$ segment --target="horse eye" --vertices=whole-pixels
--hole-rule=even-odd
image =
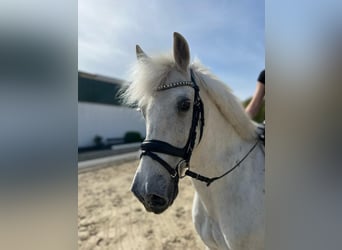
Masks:
[[[182,112],[185,112],[189,110],[190,106],[190,100],[183,100],[179,102],[178,105],[178,110]]]

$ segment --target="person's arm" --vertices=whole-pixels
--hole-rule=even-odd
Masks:
[[[257,84],[256,89],[251,101],[250,102],[246,108],[246,111],[252,119],[257,115],[261,107],[263,99],[265,95],[265,85],[262,83],[258,81]]]

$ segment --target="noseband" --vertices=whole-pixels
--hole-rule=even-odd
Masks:
[[[177,184],[179,179],[187,175],[200,181],[206,182],[208,186],[214,181],[223,177],[231,172],[240,165],[240,164],[253,150],[257,146],[258,140],[243,158],[234,165],[234,166],[221,176],[209,178],[189,170],[189,164],[196,139],[197,134],[196,132],[198,124],[200,124],[200,132],[199,143],[202,139],[204,123],[204,110],[202,101],[199,94],[199,88],[195,80],[192,69],[190,69],[191,81],[183,81],[165,84],[163,84],[157,88],[157,91],[161,91],[177,87],[186,86],[192,87],[194,90],[194,100],[192,122],[187,142],[183,148],[176,147],[166,142],[158,140],[146,140],[142,142],[141,147],[142,152],[140,158],[144,156],[148,156],[162,165],[169,173],[172,178]],[[155,153],[161,153],[178,157],[182,158],[177,164],[175,168],[172,167],[165,161]],[[186,169],[184,175],[182,175],[182,169]]]

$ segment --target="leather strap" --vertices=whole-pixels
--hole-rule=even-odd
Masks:
[[[150,151],[159,153],[163,153],[175,156],[182,157],[182,159],[185,155],[184,148],[179,148],[175,147],[168,143],[163,141],[155,140],[146,140],[142,142],[141,146],[141,150],[146,151]]]
[[[145,155],[150,157],[154,160],[160,163],[170,174],[172,178],[178,178],[178,174],[177,170],[173,168],[165,161],[157,155],[153,153],[150,151],[145,151],[141,153],[140,157],[141,157]]]

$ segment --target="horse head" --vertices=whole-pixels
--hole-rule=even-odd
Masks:
[[[195,90],[191,80],[189,68],[190,54],[188,45],[185,39],[178,33],[174,33],[173,56],[173,60],[165,60],[162,58],[154,59],[146,55],[141,48],[137,45],[136,50],[137,57],[141,72],[138,78],[150,83],[138,82],[146,87],[148,83],[151,90],[150,94],[145,93],[139,102],[139,106],[146,121],[146,139],[142,146],[143,154],[132,184],[132,191],[135,195],[143,204],[147,211],[151,211],[155,213],[160,213],[166,210],[174,201],[178,193],[178,185],[180,164],[186,160],[188,148],[193,146],[188,143],[192,125],[195,97]],[[146,89],[140,91],[146,91]]]

